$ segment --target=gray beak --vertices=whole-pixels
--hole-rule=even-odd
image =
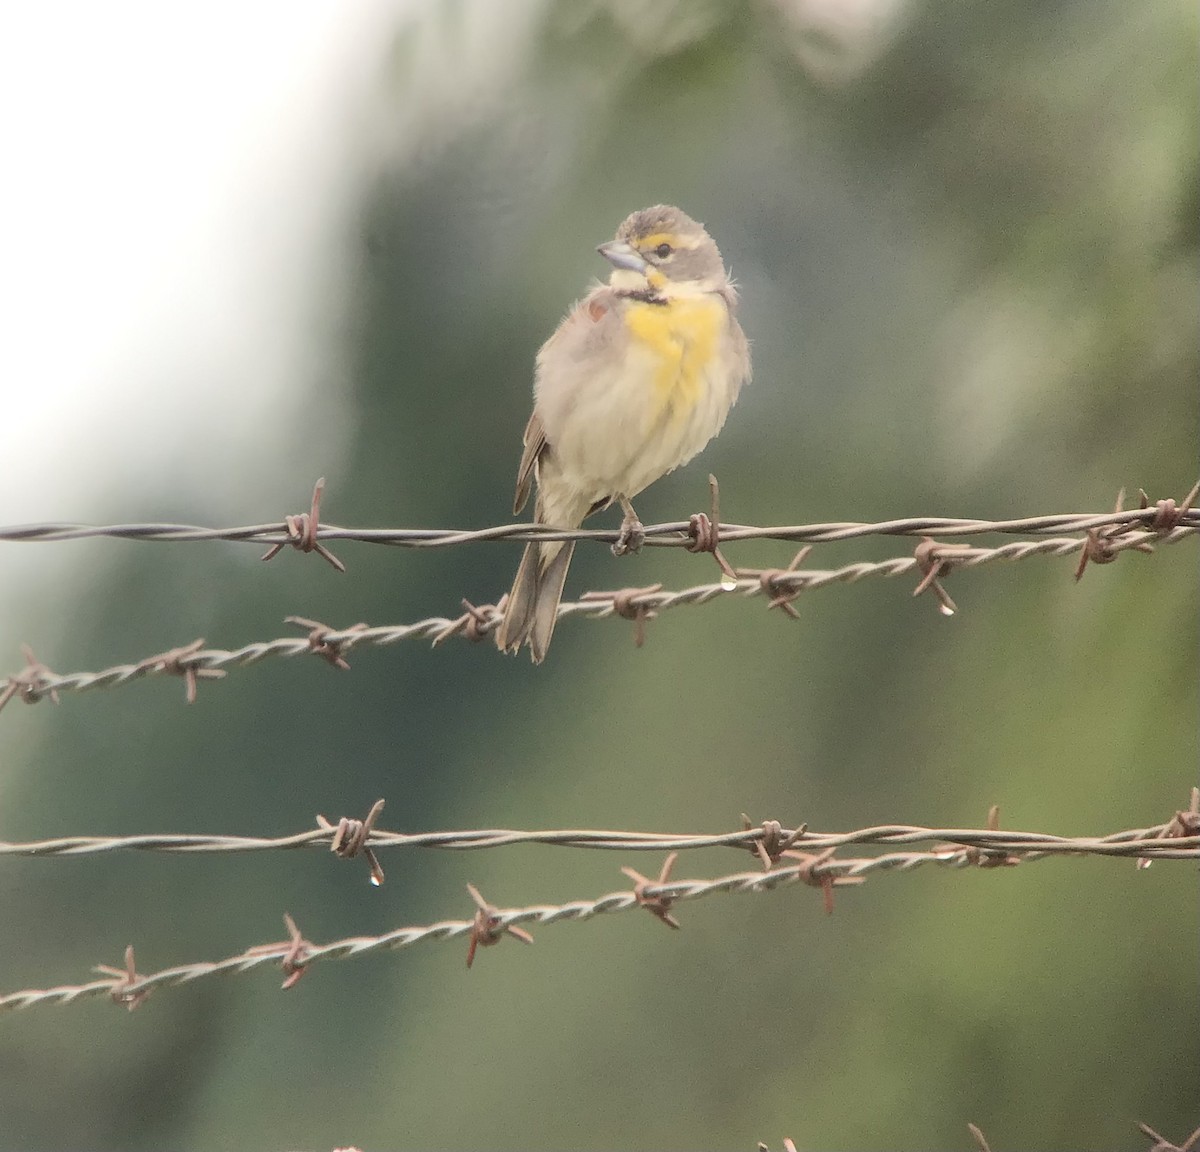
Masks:
[[[614,240],[599,245],[597,251],[616,268],[641,273],[647,269],[648,265],[646,260],[627,242]]]

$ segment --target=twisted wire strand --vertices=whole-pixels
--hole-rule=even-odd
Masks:
[[[992,533],[1027,535],[1084,532],[1094,529],[1153,524],[1160,511],[1153,506],[1105,513],[1063,513],[1004,520],[931,517],[914,517],[875,522],[832,522],[785,526],[751,526],[721,523],[721,541],[772,540],[805,543],[831,542],[869,536],[959,536]],[[30,543],[105,538],[144,542],[193,542],[217,540],[271,545],[291,543],[293,537],[286,523],[278,522],[223,528],[167,523],[140,523],[93,525],[65,522],[48,522],[0,527],[0,541]],[[593,541],[612,544],[621,536],[617,530],[557,530],[534,524],[517,523],[476,529],[377,529],[319,525],[313,534],[318,542],[353,542],[413,548],[441,548],[481,542],[506,541]],[[676,521],[647,526],[644,530],[647,545],[664,547],[686,546],[690,541],[691,521]],[[1200,529],[1200,508],[1187,508],[1178,513],[1178,527],[1194,531]]]
[[[882,825],[838,833],[777,829],[775,835],[806,851],[822,851],[856,845],[904,846],[925,843],[949,843],[997,852],[1200,860],[1200,835],[1163,839],[1168,823],[1149,827],[1124,830],[1102,837],[1070,837],[1014,830],[936,828],[902,825]],[[671,852],[722,847],[753,851],[769,830],[759,826],[719,834],[684,834],[588,829],[531,830],[475,829],[417,833],[402,833],[373,829],[364,844],[372,849],[421,848],[460,851],[523,845],[535,845],[600,850]],[[25,857],[80,856],[126,851],[186,854],[229,854],[331,847],[336,828],[316,828],[278,838],[211,834],[148,834],[121,836],[72,836],[25,842],[0,842],[0,855]]]
[[[663,906],[721,893],[746,894],[762,893],[801,882],[809,884],[853,880],[881,871],[907,872],[929,863],[960,870],[976,863],[969,849],[943,852],[903,852],[858,859],[832,859],[754,872],[741,872],[706,880],[677,880],[640,886],[639,891],[616,891],[596,898],[555,905],[537,905],[508,909],[489,909],[489,931],[493,936],[511,927],[581,921],[603,914],[628,911],[657,903]],[[401,927],[377,936],[354,936],[322,945],[305,944],[301,960],[297,960],[293,942],[259,946],[221,960],[180,965],[132,979],[116,975],[82,984],[23,990],[0,996],[0,1010],[27,1008],[42,1005],[66,1005],[90,998],[110,996],[127,1005],[155,989],[177,986],[220,974],[241,974],[268,965],[292,963],[295,968],[326,960],[346,959],[382,950],[395,950],[436,940],[450,940],[478,932],[478,917],[440,921],[429,925]],[[1025,861],[1044,857],[1041,852],[1024,856]]]
[[[115,687],[149,676],[172,674],[217,675],[275,657],[344,655],[359,646],[385,646],[407,640],[424,639],[437,643],[455,634],[478,640],[498,627],[503,615],[495,605],[484,605],[459,618],[431,617],[412,623],[343,629],[321,628],[318,646],[312,637],[289,636],[249,643],[232,650],[193,647],[131,664],[120,664],[95,672],[55,673],[39,666],[33,676],[28,670],[0,682],[0,689],[7,689],[0,706],[14,693],[30,704],[52,694]],[[698,585],[674,591],[655,588],[586,593],[585,598],[559,604],[558,618],[604,619],[614,617],[649,619],[676,607],[704,604],[724,596],[754,597],[768,595],[775,598],[873,577],[898,577],[921,572],[920,560],[911,555],[874,562],[859,562],[828,570],[803,569],[744,572],[738,579]],[[934,555],[953,572],[999,561],[1017,561],[1040,555],[1068,556],[1089,546],[1088,537],[1049,538],[1015,541],[991,549],[952,545]],[[1104,539],[1109,554],[1173,543],[1195,535],[1200,527],[1188,524],[1166,532],[1132,531]]]

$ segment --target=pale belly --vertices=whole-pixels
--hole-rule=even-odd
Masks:
[[[632,498],[660,477],[690,460],[720,431],[733,401],[733,389],[720,367],[721,357],[708,369],[697,372],[685,390],[682,379],[665,381],[661,360],[647,349],[630,356],[621,370],[594,376],[581,386],[571,417],[562,427],[553,447],[563,478],[592,501],[619,494]]]

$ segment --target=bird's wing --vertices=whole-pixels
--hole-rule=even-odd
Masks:
[[[524,448],[518,471],[513,510],[515,514],[519,514],[527,502],[535,475],[538,461],[547,447],[547,441],[541,421],[536,411],[530,417],[523,438]]]
[[[620,324],[615,310],[616,295],[608,285],[597,285],[583,298],[575,303],[539,352],[537,360],[537,400],[524,435],[524,449],[518,471],[513,513],[519,513],[527,501],[537,473],[538,463],[550,449],[540,409],[547,399],[542,393],[540,382],[545,377],[547,359],[563,357],[568,365],[586,364],[589,358],[603,353]],[[571,401],[571,395],[562,395],[559,389],[555,397],[560,405]]]

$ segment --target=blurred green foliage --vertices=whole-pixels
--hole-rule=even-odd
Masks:
[[[796,4],[560,2],[532,18],[498,93],[422,116],[424,39],[401,31],[378,100],[405,110],[393,161],[362,197],[356,301],[342,337],[354,353],[352,454],[341,469],[314,440],[292,458],[297,506],[315,475],[329,471],[328,517],[343,524],[484,526],[507,518],[535,350],[599,266],[592,250],[633,207],[673,200],[708,223],[741,284],[756,373],[719,442],[638,502],[647,520],[676,519],[706,505],[706,472],[720,476],[725,516],[745,523],[1105,509],[1121,484],[1179,496],[1197,472],[1197,21],[1192,4],[938,2],[901,8],[894,37],[854,76],[818,83],[785,16]],[[10,1016],[0,1022],[0,1146],[11,1148],[746,1148],[790,1134],[801,1148],[967,1148],[970,1119],[1000,1148],[1137,1147],[1136,1119],[1181,1136],[1197,1123],[1199,918],[1194,868],[1087,859],[992,872],[882,876],[842,896],[831,920],[806,890],[685,907],[677,935],[640,915],[539,932],[534,949],[490,949],[467,975],[458,947],[436,946],[321,969],[284,997],[262,975],[164,992],[131,1017],[98,1004]],[[888,822],[977,825],[996,801],[1008,826],[1083,835],[1161,821],[1185,800],[1197,766],[1195,546],[1187,544],[1070,579],[1070,563],[1036,560],[953,579],[960,615],[947,622],[901,586],[879,582],[813,593],[794,624],[750,601],[677,612],[654,623],[641,651],[621,624],[565,624],[544,668],[463,643],[361,652],[348,676],[308,660],[245,669],[182,708],[178,682],[153,682],[3,715],[4,763],[24,768],[7,795],[5,837],[181,830],[280,834],[387,797],[386,827],[561,826],[719,831],[744,811],[832,830]],[[218,956],[279,936],[284,909],[317,941],[469,912],[466,879],[499,904],[571,899],[621,887],[616,855],[518,850],[390,857],[382,891],[322,855],[4,861],[4,988],[73,980],[135,941],[143,968]],[[345,546],[348,576],[290,554],[263,568],[249,550],[218,545],[118,549],[101,541],[78,550],[108,563],[70,612],[56,668],[97,668],[204,635],[221,647],[278,634],[293,611],[339,624],[411,620],[498,598],[519,550],[495,545],[422,553]],[[709,560],[655,550],[618,564],[602,548],[581,548],[569,589],[711,578]],[[474,18],[468,4],[424,16],[451,50]],[[823,548],[822,565],[900,550],[868,541]],[[786,544],[730,547],[734,563],[786,563]],[[680,874],[717,874],[733,862],[721,853],[686,858]],[[204,515],[147,495],[146,516]]]

